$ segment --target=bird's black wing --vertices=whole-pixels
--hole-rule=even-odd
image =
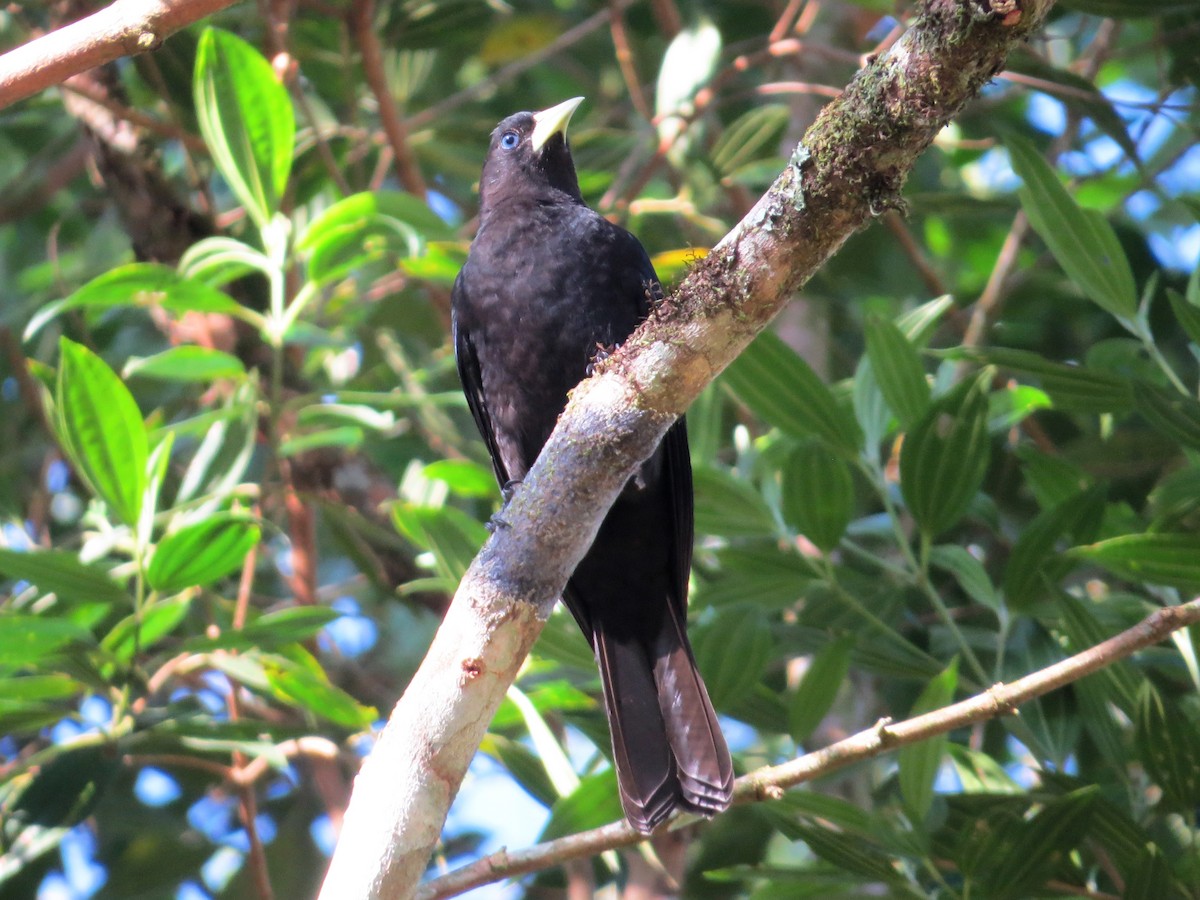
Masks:
[[[658,452],[662,454],[662,479],[669,498],[673,528],[672,558],[675,589],[670,596],[670,602],[679,622],[686,623],[686,603],[694,540],[694,518],[692,474],[685,418],[681,417],[666,434]],[[664,293],[653,264],[641,243],[630,235],[628,254],[638,261],[637,268],[640,289],[638,293],[639,320],[647,319],[663,298]]]
[[[509,483],[510,477],[504,466],[498,447],[495,432],[483,390],[483,381],[477,352],[469,329],[456,315],[452,320],[452,325],[457,369],[467,402],[478,429],[486,444],[499,484],[503,486]],[[454,306],[458,306],[466,290],[461,273],[454,283],[452,293]]]

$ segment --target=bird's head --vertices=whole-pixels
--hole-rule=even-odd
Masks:
[[[584,98],[577,97],[536,113],[524,112],[514,114],[500,122],[493,132],[480,183],[481,203],[485,209],[509,197],[582,200],[566,134],[567,125],[572,114]]]

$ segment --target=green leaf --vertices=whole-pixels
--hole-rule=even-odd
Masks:
[[[35,663],[56,652],[73,642],[91,642],[90,632],[71,621],[28,615],[2,615],[0,619],[0,669],[18,669]]]
[[[63,601],[96,601],[121,605],[132,604],[131,598],[102,568],[81,562],[75,554],[56,550],[21,552],[0,548],[0,573],[11,579],[27,581],[37,586],[42,593],[54,593]]]
[[[723,132],[711,152],[711,162],[722,175],[727,176],[743,166],[763,156],[772,156],[776,154],[779,143],[790,117],[790,109],[784,104],[765,104],[752,108],[729,125]]]
[[[944,353],[951,358],[968,359],[1033,376],[1050,397],[1056,409],[1095,413],[1128,411],[1133,405],[1133,395],[1129,379],[1085,366],[1053,362],[1033,352],[1006,348],[955,348]]]
[[[469,460],[446,460],[437,460],[423,467],[422,473],[426,478],[445,483],[453,493],[459,496],[489,499],[499,497],[499,492],[492,470]]]
[[[1143,682],[1139,691],[1135,729],[1135,739],[1139,757],[1149,778],[1163,790],[1161,803],[1166,810],[1190,814],[1200,802],[1200,768],[1195,763],[1200,757],[1200,730],[1195,721],[1173,702],[1159,693],[1149,680]]]
[[[1081,116],[1089,118],[1096,126],[1115,141],[1132,161],[1139,162],[1139,155],[1136,143],[1131,137],[1125,122],[1116,111],[1112,103],[1096,86],[1092,81],[1066,69],[1056,68],[1032,53],[1020,50],[1009,55],[1006,65],[1008,69],[1034,78],[1039,90],[1056,99]]]
[[[454,507],[433,507],[399,501],[391,506],[393,522],[400,533],[422,549],[433,551],[437,573],[449,583],[452,589],[462,577],[487,537],[486,527]]]
[[[888,320],[872,315],[867,321],[865,333],[868,356],[879,387],[886,401],[905,429],[909,428],[927,411],[930,400],[930,390],[918,352],[897,326]]]
[[[179,271],[183,276],[213,287],[218,287],[256,272],[270,277],[272,265],[268,257],[259,250],[233,238],[218,235],[202,239],[189,247],[180,260]]]
[[[348,694],[330,683],[326,675],[316,663],[308,664],[309,656],[302,663],[276,654],[264,654],[261,658],[263,672],[271,689],[278,698],[344,727],[356,730],[368,727],[378,714],[375,709],[361,705]]]
[[[925,347],[943,316],[955,305],[953,295],[946,294],[923,303],[919,306],[904,313],[896,318],[896,324],[906,339],[915,347]]]
[[[1180,900],[1188,895],[1183,892],[1175,881],[1169,860],[1155,843],[1146,843],[1134,868],[1127,879],[1122,894],[1122,900]]]
[[[254,646],[276,646],[308,640],[326,625],[342,615],[337,610],[326,606],[291,606],[265,613],[248,622],[238,634]]]
[[[261,530],[253,520],[236,514],[223,513],[181,528],[165,536],[158,542],[146,573],[150,586],[162,593],[172,593],[194,586],[203,587],[238,570],[249,552],[260,540]]]
[[[932,548],[930,554],[930,563],[935,567],[950,573],[955,579],[966,594],[975,602],[997,611],[1001,605],[995,589],[982,563],[965,548],[957,545],[940,545]]]
[[[291,168],[295,137],[295,120],[286,88],[277,80],[269,62],[248,43],[229,32],[208,27],[201,36],[197,50],[194,86],[195,107],[202,135],[222,176],[261,230],[280,207]]]
[[[990,460],[990,442],[987,428],[988,420],[987,386],[992,374],[985,370],[979,377],[937,402],[906,436],[900,455],[901,492],[920,528],[931,538],[941,534],[961,519],[982,484]]]
[[[905,807],[915,822],[923,822],[929,813],[934,798],[934,785],[949,739],[948,733],[901,747],[898,753],[899,783]],[[958,661],[956,657],[947,668],[928,683],[917,699],[909,713],[909,718],[947,706],[953,698],[958,682]]]
[[[1200,535],[1192,533],[1151,533],[1125,535],[1085,546],[1073,547],[1069,552],[1071,556],[1098,564],[1116,575],[1133,581],[1174,586],[1184,589],[1194,589],[1200,585]]]
[[[1132,321],[1137,313],[1137,292],[1131,268],[1113,229],[1099,212],[1080,208],[1036,149],[1023,139],[1009,135],[1005,140],[1014,170],[1025,184],[1018,194],[1032,226],[1043,239],[1063,269],[1088,298],[1111,314],[1124,321]]]
[[[783,610],[795,606],[809,584],[818,577],[817,572],[801,555],[793,550],[782,550],[773,543],[768,546],[724,548],[717,553],[719,564],[718,575],[711,581],[702,582],[692,602],[693,606],[720,606],[743,603],[747,597],[752,597],[759,608],[765,610]]]
[[[1032,896],[1053,870],[1056,860],[1066,857],[1083,838],[1087,831],[1091,809],[1099,795],[1099,787],[1090,786],[1049,801],[1031,820],[1013,822],[1005,835],[998,830],[997,836],[1005,838],[990,856],[989,867],[995,874],[994,892],[988,897],[1017,899]]]
[[[558,795],[538,757],[524,745],[516,741],[498,734],[488,733],[480,744],[480,751],[492,757],[501,763],[518,784],[539,802],[548,807],[558,801]]]
[[[1200,307],[1191,302],[1177,291],[1171,288],[1167,288],[1166,293],[1176,319],[1187,335],[1192,343],[1200,345]]]
[[[1019,795],[1024,791],[1009,775],[997,760],[983,752],[975,751],[956,743],[948,743],[945,748],[962,785],[963,794],[1006,795]]]
[[[1102,625],[1084,602],[1064,592],[1058,599],[1058,607],[1062,613],[1061,623],[1068,639],[1070,652],[1079,653],[1097,645],[1112,637],[1113,633]],[[1115,705],[1129,718],[1133,719],[1144,675],[1127,660],[1120,660],[1106,666],[1094,675],[1084,679],[1079,683],[1086,683],[1093,679],[1100,679],[1104,684],[1104,703]]]
[[[281,442],[278,452],[281,457],[291,457],[320,448],[331,447],[353,448],[360,446],[366,434],[361,427],[353,425],[345,425],[293,436]]]
[[[857,454],[862,437],[855,419],[834,397],[828,388],[805,361],[772,332],[762,332],[728,368],[722,376],[724,382],[743,403],[768,424],[796,437],[818,436],[833,448],[851,457]]]
[[[853,478],[847,463],[818,441],[804,441],[790,454],[782,473],[782,509],[786,521],[823,551],[830,552],[837,546],[854,514],[855,494]]]
[[[190,608],[192,595],[185,595],[150,604],[141,613],[128,616],[116,625],[101,641],[101,647],[123,662],[131,661],[136,653],[142,652],[151,647],[181,624]]]
[[[864,435],[864,446],[870,458],[875,458],[883,438],[887,435],[891,417],[889,408],[868,357],[864,355],[860,359],[854,374],[852,400],[855,417]]]
[[[789,714],[789,731],[795,741],[802,744],[807,740],[831,708],[849,670],[851,656],[856,640],[851,636],[845,636],[829,644],[814,656],[790,701]]]
[[[1138,379],[1133,381],[1133,394],[1137,410],[1159,431],[1168,437],[1192,449],[1200,449],[1200,403],[1188,396],[1152,385]]]
[[[221,378],[238,378],[246,376],[245,367],[237,357],[214,349],[193,345],[180,345],[148,357],[131,357],[124,366],[123,377],[136,376],[168,381],[195,382],[205,383]]]
[[[192,311],[218,313],[245,317],[245,310],[227,295],[202,282],[183,277],[171,268],[155,263],[134,263],[115,267],[88,282],[64,300],[47,305],[31,319],[25,330],[24,337],[29,340],[49,321],[67,310],[80,308],[101,310],[119,307],[161,307],[175,313]]]
[[[454,231],[423,202],[411,194],[385,191],[360,193],[340,200],[313,220],[297,242],[297,250],[310,251],[308,273],[311,281],[320,282],[344,276],[354,269],[377,259],[414,257],[422,254],[427,240],[453,239]]]
[[[1025,525],[1014,544],[1005,569],[1003,588],[1006,600],[1011,607],[1019,610],[1032,608],[1044,595],[1044,578],[1052,576],[1051,580],[1064,573],[1068,567],[1060,557],[1057,543],[1065,535],[1079,533],[1081,529],[1098,524],[1103,514],[1104,492],[1103,487],[1095,487],[1038,514],[1033,520]],[[1088,532],[1088,537],[1094,536],[1094,532]]]
[[[695,655],[715,708],[736,714],[738,704],[759,682],[774,649],[774,639],[768,619],[756,606],[724,607],[713,621],[696,630],[694,642]]]
[[[1079,465],[1059,455],[1051,455],[1042,452],[1029,445],[1022,445],[1016,448],[1016,454],[1021,463],[1021,467],[1025,482],[1033,494],[1042,509],[1049,509],[1081,493],[1092,485],[1092,479]]]
[[[567,835],[574,834],[622,819],[623,815],[616,784],[615,770],[610,768],[582,779],[576,790],[553,805],[550,818],[538,839],[544,841]]]
[[[777,532],[776,523],[766,502],[753,486],[725,471],[714,467],[703,466],[695,469],[693,475],[695,498],[695,528],[698,533],[731,537],[771,536]]]
[[[0,699],[7,701],[35,701],[64,699],[74,696],[83,690],[83,685],[75,679],[63,674],[48,674],[44,675],[30,675],[19,677],[11,677],[0,679]]]
[[[883,881],[886,885],[904,880],[889,858],[879,851],[873,843],[869,843],[860,836],[845,834],[824,827],[801,825],[797,827],[798,836],[816,856],[842,869],[874,881]]]
[[[59,367],[56,400],[59,437],[65,451],[79,474],[120,520],[133,528],[137,525],[147,483],[147,462],[149,451],[146,430],[136,403],[127,388],[106,363],[84,346],[62,337],[60,341],[61,362]]]

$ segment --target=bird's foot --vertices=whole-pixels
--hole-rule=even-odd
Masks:
[[[516,488],[522,484],[521,479],[511,479],[500,488],[505,506],[510,502],[515,494]]]
[[[607,345],[597,343],[591,362],[586,366],[586,376],[589,377],[593,374],[597,366],[605,361],[617,350],[617,344]]]
[[[501,488],[503,503],[501,510],[494,514],[488,521],[485,526],[490,533],[494,533],[497,529],[511,527],[509,522],[503,516],[504,510],[511,501],[515,493],[517,487],[521,484],[521,480],[517,479],[513,479],[505,483]]]

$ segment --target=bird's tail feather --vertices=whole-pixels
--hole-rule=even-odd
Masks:
[[[630,823],[641,832],[650,833],[679,806],[708,817],[728,807],[732,796],[733,772],[729,753],[706,690],[697,670],[681,623],[670,610],[654,651],[655,661],[640,641],[617,641],[600,629],[593,636],[613,742],[614,757],[623,808]]]
[[[640,832],[648,834],[670,815],[679,803],[680,791],[675,762],[656,699],[657,693],[653,673],[644,649],[636,642],[618,641],[598,630],[594,636],[595,654],[601,676],[604,700],[611,734],[620,796],[627,820]]]
[[[696,667],[682,622],[673,608],[668,608],[668,621],[660,634],[654,673],[663,720],[675,760],[680,789],[685,806],[702,815],[711,816],[726,809],[731,802],[734,776],[730,755],[705,686]]]

